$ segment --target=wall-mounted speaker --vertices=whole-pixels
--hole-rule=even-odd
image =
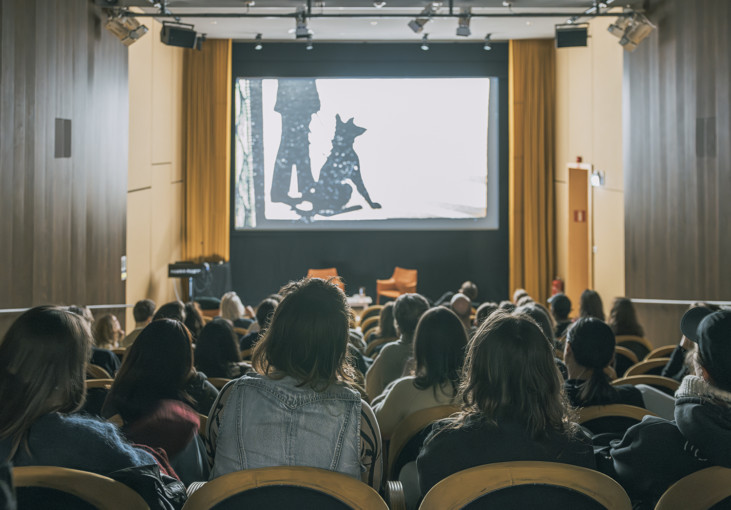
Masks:
[[[570,26],[556,26],[555,36],[556,46],[557,48],[570,47],[586,47],[588,39],[588,26],[578,26],[572,25]]]

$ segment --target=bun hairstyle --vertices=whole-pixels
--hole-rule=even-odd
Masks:
[[[576,363],[587,369],[592,370],[592,375],[581,387],[578,397],[580,402],[586,402],[611,399],[613,391],[609,377],[603,370],[611,363],[614,356],[616,343],[615,336],[610,327],[604,322],[593,317],[581,317],[570,328],[567,333],[567,344],[571,346],[571,351]]]

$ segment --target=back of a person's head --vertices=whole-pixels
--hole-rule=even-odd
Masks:
[[[256,320],[262,333],[267,329],[270,321],[279,303],[279,302],[271,298],[266,298],[257,305],[256,312]]]
[[[204,325],[203,317],[200,309],[200,305],[196,301],[192,301],[185,304],[185,318],[184,323],[190,332],[194,340],[196,341]]]
[[[517,303],[521,298],[525,296],[529,296],[529,294],[526,290],[522,288],[519,288],[514,291],[512,298],[512,303],[517,304]]]
[[[83,318],[87,321],[89,325],[94,324],[94,318],[92,313],[90,309],[86,306],[75,305],[71,305],[67,307],[67,311]]]
[[[608,399],[613,392],[609,378],[603,370],[611,363],[614,356],[616,343],[614,334],[609,326],[604,322],[593,317],[583,317],[576,320],[568,330],[566,338],[566,360],[571,355],[577,364],[591,372],[591,377],[585,378],[586,382],[579,393],[578,397],[581,402],[594,402]]]
[[[644,330],[639,323],[635,309],[630,299],[623,297],[616,297],[613,303],[608,322],[615,335],[631,335],[644,337]]]
[[[119,322],[115,316],[111,314],[105,314],[94,322],[92,330],[94,342],[97,347],[107,349],[114,348],[119,340],[122,332]]]
[[[534,320],[548,340],[553,343],[555,336],[554,324],[549,314],[535,303],[531,303],[529,304],[517,307],[513,312],[515,314],[523,314],[528,316]]]
[[[178,301],[174,301],[162,305],[153,316],[153,321],[164,319],[169,319],[176,320],[184,324],[186,316],[184,303]]]
[[[284,297],[275,310],[265,334],[255,345],[251,363],[258,372],[274,377],[291,376],[301,384],[317,389],[322,389],[338,380],[351,380],[350,368],[345,360],[349,336],[349,308],[344,294],[338,286],[321,279],[304,279],[287,284],[280,292]]]
[[[230,377],[229,368],[230,363],[239,362],[239,351],[236,334],[231,323],[224,319],[218,319],[210,322],[203,327],[198,338],[194,355],[196,369],[204,373],[209,377],[221,377],[226,378]]]
[[[461,318],[466,318],[470,316],[472,308],[470,299],[466,295],[461,293],[456,293],[452,298],[450,302],[450,306],[451,310]]]
[[[471,301],[475,301],[478,296],[478,287],[474,282],[470,281],[465,281],[461,286],[459,292],[467,296]]]
[[[413,337],[419,319],[424,312],[429,309],[429,303],[422,295],[414,293],[403,294],[397,298],[394,304],[394,319],[397,327],[402,336],[409,338]]]
[[[90,357],[92,340],[88,322],[78,315],[68,312],[65,308],[50,306],[39,306],[26,311],[13,322],[0,343],[0,435],[0,439],[11,439],[10,458],[14,455],[25,433],[36,420],[45,414],[53,412],[70,413],[79,409],[83,404],[85,397],[85,374],[87,362]]]
[[[499,311],[492,314],[476,333],[469,345],[461,389],[464,409],[468,415],[478,413],[486,421],[494,423],[500,420],[508,420],[522,422],[533,437],[539,437],[551,429],[562,431],[567,430],[566,418],[568,411],[563,402],[561,394],[562,379],[555,364],[552,347],[536,323],[528,317]]]
[[[397,335],[394,322],[394,302],[392,301],[386,303],[380,311],[379,316],[379,326],[378,332],[381,338],[395,338]]]
[[[234,321],[242,317],[244,313],[244,307],[242,302],[236,292],[231,291],[223,294],[221,301],[221,316],[226,319]]]
[[[603,304],[600,295],[595,291],[587,289],[581,294],[580,301],[579,317],[593,317],[603,321],[605,320],[605,315],[603,309]]]
[[[456,389],[461,373],[464,361],[466,347],[468,339],[464,328],[458,316],[448,308],[438,307],[426,311],[421,317],[417,325],[414,336],[414,357],[416,364],[414,385],[419,389],[426,389],[450,381]]]
[[[147,321],[152,318],[155,312],[156,305],[155,302],[149,299],[145,299],[143,300],[137,301],[133,309],[133,313],[134,319],[136,323],[143,323]]]
[[[475,315],[475,326],[479,327],[492,313],[498,310],[498,304],[494,302],[485,302],[480,305],[477,309]]]
[[[562,293],[557,293],[548,300],[552,314],[557,321],[566,321],[571,311],[572,304],[569,297]]]
[[[515,303],[516,307],[520,307],[524,306],[531,305],[535,302],[533,298],[527,295],[525,295],[518,299],[519,300]]]
[[[499,310],[504,311],[508,313],[510,313],[516,309],[516,305],[513,302],[506,300],[500,302],[498,306]]]
[[[110,415],[106,411],[109,405],[126,420],[133,420],[146,412],[149,405],[161,399],[191,400],[184,389],[187,382],[194,373],[192,341],[190,333],[182,322],[171,319],[159,319],[152,322],[142,330],[133,344],[126,352],[123,362],[105,402],[104,416]]]

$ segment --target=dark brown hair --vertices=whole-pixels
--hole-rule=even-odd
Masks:
[[[477,331],[469,345],[460,392],[463,410],[457,421],[458,428],[470,416],[477,416],[486,422],[494,424],[503,419],[514,420],[524,423],[533,438],[542,437],[550,429],[568,433],[575,429],[571,421],[571,411],[562,392],[562,378],[555,364],[552,347],[536,323],[530,318],[497,311],[490,316]]]
[[[396,332],[393,313],[394,307],[394,302],[390,301],[384,305],[379,314],[379,324],[377,333],[380,338],[394,338],[398,336]]]
[[[322,390],[339,380],[350,382],[352,378],[352,368],[346,360],[347,347],[349,338],[349,309],[344,293],[334,283],[316,278],[291,282],[279,291],[284,297],[275,310],[265,334],[255,345],[252,357],[252,365],[257,372],[275,378],[290,376],[297,380],[300,385],[308,385],[317,390]]]
[[[11,439],[10,459],[13,457],[28,430],[39,417],[52,412],[71,413],[81,408],[85,399],[85,375],[87,362],[91,354],[91,335],[87,320],[60,307],[48,306],[38,306],[27,311],[17,318],[5,335],[0,346],[0,433],[0,439]]]
[[[452,311],[445,307],[438,307],[429,310],[422,315],[417,325],[414,337],[414,357],[416,364],[414,386],[418,389],[434,388],[435,394],[438,386],[449,381],[456,393],[464,362],[467,340],[467,334],[458,316]]]
[[[571,352],[577,364],[592,371],[591,377],[582,384],[578,397],[579,404],[595,402],[609,402],[617,391],[612,387],[610,378],[604,371],[614,358],[616,342],[614,334],[609,326],[602,321],[593,317],[581,317],[575,321],[567,331],[566,343],[571,346]]]
[[[579,317],[594,317],[602,321],[606,320],[604,314],[602,301],[600,295],[595,291],[587,289],[580,295],[580,304]]]
[[[232,378],[232,364],[238,362],[240,357],[237,338],[231,322],[226,319],[219,318],[210,322],[203,327],[198,338],[194,355],[196,369],[204,373],[209,377]]]
[[[117,318],[111,314],[105,314],[94,322],[92,330],[94,342],[97,347],[107,349],[116,347],[117,342],[121,339],[119,337],[122,331]]]
[[[630,299],[623,297],[616,297],[613,303],[609,318],[608,323],[615,335],[631,335],[644,337],[644,330],[638,321],[635,309]]]

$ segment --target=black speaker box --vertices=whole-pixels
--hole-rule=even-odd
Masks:
[[[161,32],[161,41],[167,45],[188,48],[196,48],[196,44],[197,34],[195,30],[190,28],[172,26],[170,25],[163,25]]]
[[[556,27],[555,39],[556,39],[556,48],[569,47],[587,47],[588,32],[587,27]]]

